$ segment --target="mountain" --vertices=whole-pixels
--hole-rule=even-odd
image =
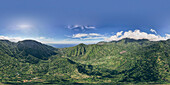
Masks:
[[[127,38],[123,39],[119,41],[104,42],[100,42],[96,44],[87,45],[83,44],[80,44],[74,47],[66,48],[65,49],[65,53],[62,54],[69,57],[77,57],[78,59],[82,58],[86,60],[88,60],[94,58],[94,59],[103,57],[104,56],[111,56],[120,54],[121,51],[125,51],[134,52],[134,51],[139,49],[140,48],[151,45],[152,44],[156,43],[157,42],[152,42],[148,40],[144,39],[140,40],[130,39]]]
[[[95,68],[94,72],[92,69],[91,73],[97,72],[101,75],[110,76],[112,76],[112,71],[116,72],[119,75],[123,75],[121,81],[142,81],[140,82],[147,81],[151,81],[166,80],[166,79],[169,74],[169,61],[170,45],[169,40],[165,41],[155,41],[155,42],[144,39],[138,40],[130,39],[126,38],[119,41],[103,42],[102,42],[96,44],[88,45],[80,44],[74,47],[66,48],[64,53],[62,54],[80,63],[91,65]]]
[[[31,55],[37,58],[42,59],[48,59],[48,57],[52,56],[50,55],[55,55],[56,54],[55,50],[57,50],[57,49],[47,45],[40,43],[36,41],[30,40],[23,40],[25,41],[21,41],[17,43],[18,50],[24,53],[24,55],[29,56],[27,55]]]
[[[15,43],[7,40],[0,40],[0,82],[5,83],[18,84],[27,83],[31,84],[38,83],[70,83],[108,83],[117,84],[140,83],[144,82],[151,83],[170,83],[170,67],[169,69],[170,63],[170,40],[162,41],[151,41],[144,39],[138,40],[126,38],[118,41],[104,42],[100,42],[96,44],[92,44],[88,45],[82,43],[78,45],[73,47],[63,48],[55,48],[41,43],[33,40],[26,40]]]
[[[21,61],[25,62],[29,62],[36,63],[41,59],[45,60],[46,59],[52,55],[58,54],[56,53],[58,52],[54,52],[58,50],[55,48],[41,43],[33,40],[26,40],[18,42],[17,43],[11,42],[7,40],[0,40],[0,51],[3,53],[7,54],[9,56],[14,57]]]

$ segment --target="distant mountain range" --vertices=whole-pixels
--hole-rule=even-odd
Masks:
[[[24,84],[22,83],[29,84],[40,83],[49,84],[53,83],[70,84],[81,84],[85,83],[98,84],[132,84],[137,83],[141,84],[146,83],[161,83],[170,84],[170,39],[165,41],[150,41],[145,39],[137,40],[127,38],[117,41],[105,42],[101,42],[94,44],[86,45],[82,43],[78,45],[71,47],[67,47],[67,46],[55,48],[55,45],[49,46],[33,40],[26,40],[15,43],[7,40],[0,40],[0,82],[6,84],[4,83],[11,84]]]

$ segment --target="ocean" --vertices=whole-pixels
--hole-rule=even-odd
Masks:
[[[76,46],[78,44],[50,44],[50,46],[52,46],[56,48],[63,48]]]

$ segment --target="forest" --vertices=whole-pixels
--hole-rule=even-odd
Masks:
[[[6,40],[0,40],[0,84],[35,84],[39,83],[44,84],[100,84],[138,84],[142,83],[147,84],[170,84],[170,39],[165,41],[150,41],[146,39],[141,39],[137,40],[128,38],[123,39],[118,41],[104,42],[99,42],[96,44],[91,44],[87,45],[82,43],[78,45],[73,47],[63,48],[55,48],[51,46],[43,44],[39,42],[32,40],[26,40],[17,42],[17,43]]]

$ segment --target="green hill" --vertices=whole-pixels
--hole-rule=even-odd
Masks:
[[[170,67],[169,69],[170,63],[170,40],[162,41],[150,41],[145,39],[137,40],[125,38],[119,41],[104,42],[100,42],[96,44],[86,45],[82,43],[76,46],[67,48],[54,48],[50,46],[40,43],[36,41],[30,40],[21,41],[16,43],[5,40],[0,40],[0,82],[5,83],[19,84],[24,83],[94,83],[137,83],[145,82],[150,83],[170,83]]]

